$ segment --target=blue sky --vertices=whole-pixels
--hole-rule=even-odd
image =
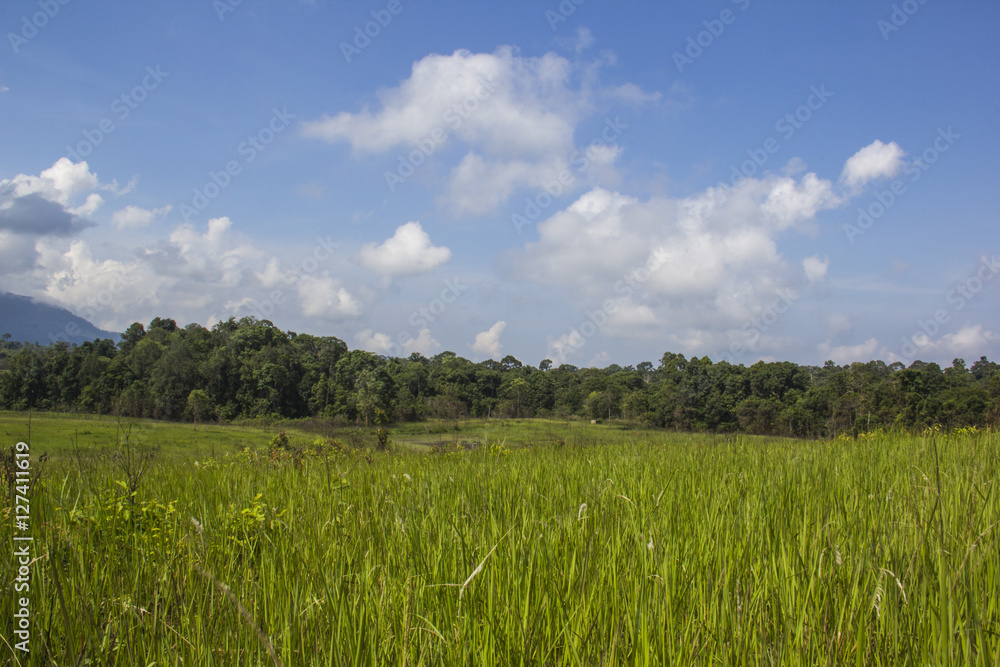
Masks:
[[[532,365],[546,358],[579,366],[656,362],[665,350],[747,364],[763,358],[803,363],[975,359],[1000,357],[996,158],[1000,144],[998,4],[980,1],[794,2],[609,3],[593,0],[540,3],[358,2],[259,0],[159,3],[10,0],[0,10],[0,288],[68,308],[108,330],[160,316],[207,325],[244,314],[269,319],[282,329],[341,337],[351,346],[399,356],[450,351],[477,360],[511,354]]]

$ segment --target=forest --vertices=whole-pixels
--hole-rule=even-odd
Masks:
[[[0,409],[72,411],[195,422],[311,418],[327,419],[342,425],[472,417],[549,417],[612,420],[676,430],[820,437],[868,432],[880,429],[918,429],[938,424],[950,428],[1000,425],[1000,375],[997,364],[984,357],[970,365],[956,358],[950,367],[916,361],[909,366],[875,361],[839,366],[828,360],[822,367],[763,361],[747,366],[666,352],[655,365],[648,360],[628,367],[584,368],[543,360],[536,368],[511,357],[474,363],[449,351],[428,358],[416,353],[404,359],[351,350],[340,338],[284,332],[267,320],[231,318],[208,329],[197,324],[179,327],[174,320],[156,317],[147,326],[134,322],[117,343],[106,338],[73,346],[63,343],[42,346],[15,342],[5,335],[0,347]]]

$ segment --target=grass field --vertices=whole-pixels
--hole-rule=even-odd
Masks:
[[[1000,438],[996,432],[873,434],[856,440],[810,441],[634,431],[615,426],[553,421],[430,423],[393,428],[389,453],[364,448],[374,442],[367,429],[330,430],[314,423],[284,424],[288,447],[268,448],[279,427],[185,425],[35,414],[31,427],[31,468],[42,473],[30,493],[30,656],[13,649],[15,595],[0,596],[6,645],[0,647],[8,664],[193,665],[282,665],[944,664],[990,665],[1000,661]],[[26,415],[0,412],[4,448],[28,437]],[[19,574],[15,558],[5,557],[0,568],[11,587]],[[12,487],[0,510],[15,535]]]

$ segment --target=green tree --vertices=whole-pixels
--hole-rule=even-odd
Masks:
[[[202,389],[194,389],[188,394],[186,410],[187,414],[192,418],[195,430],[199,421],[203,421],[212,414],[214,409],[211,398]]]

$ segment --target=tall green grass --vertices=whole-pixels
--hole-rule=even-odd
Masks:
[[[120,468],[101,456],[67,458],[49,467],[33,494],[32,520],[39,560],[32,565],[33,653],[29,661],[3,647],[11,664],[77,664],[81,656],[99,665],[325,665],[856,664],[994,664],[1000,657],[1000,489],[1000,441],[996,433],[875,434],[858,440],[814,441],[624,434],[616,440],[561,437],[553,444],[516,446],[495,428],[485,448],[439,447],[436,453],[345,451],[293,457],[260,449],[199,460],[179,458],[155,461],[132,496]],[[0,615],[10,620],[13,602],[4,595]],[[15,568],[3,561],[4,578],[11,582]]]

